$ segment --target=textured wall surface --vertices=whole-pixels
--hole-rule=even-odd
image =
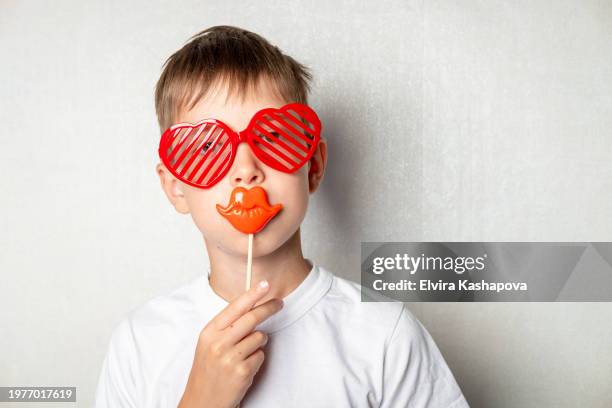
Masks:
[[[164,197],[154,170],[158,137],[153,104],[153,89],[164,60],[191,35],[210,25],[232,24],[258,32],[313,69],[316,79],[310,103],[321,113],[329,143],[329,166],[323,186],[314,196],[302,231],[306,255],[343,277],[359,281],[359,241],[612,241],[612,4],[608,1],[408,1],[370,2],[149,1],[47,2],[4,0],[0,6],[1,85],[0,90],[2,194],[0,220],[0,350],[0,385],[76,385],[81,407],[90,406],[111,329],[130,309],[201,274],[208,263],[202,240],[190,217],[177,215]],[[473,407],[612,407],[612,304],[409,304],[433,335]]]

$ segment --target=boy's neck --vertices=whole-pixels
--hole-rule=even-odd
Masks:
[[[261,279],[267,279],[270,284],[270,289],[268,293],[258,304],[263,303],[272,298],[283,298],[295,289],[307,277],[311,267],[303,256],[301,248],[300,228],[294,234],[294,235],[275,251],[265,256],[259,257],[253,257],[252,266],[251,286],[256,285]],[[245,291],[246,265],[246,257],[238,257],[223,251],[215,245],[211,245],[205,240],[210,262],[210,286],[219,296],[229,302],[235,299]]]

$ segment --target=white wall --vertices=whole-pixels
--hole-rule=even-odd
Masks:
[[[321,190],[316,194],[304,226],[305,253],[339,275],[359,281],[359,241],[611,241],[612,215],[612,4],[608,1],[411,1],[369,2],[151,1],[3,1],[0,5],[0,114],[2,118],[0,244],[0,385],[77,385],[79,406],[90,406],[111,328],[133,307],[202,273],[207,261],[202,240],[188,216],[178,216],[165,200],[154,171],[158,138],[153,105],[153,89],[163,61],[191,35],[210,25],[232,24],[256,31],[314,69],[316,80],[311,102],[321,114],[330,144],[330,166]],[[413,304],[409,305],[432,333],[473,407],[608,407],[612,405],[612,304]]]

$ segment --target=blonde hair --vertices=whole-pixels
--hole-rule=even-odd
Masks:
[[[266,39],[255,33],[234,26],[213,26],[195,35],[180,49],[172,54],[164,63],[162,73],[157,83],[155,93],[155,106],[160,129],[164,130],[173,124],[179,112],[183,109],[190,109],[207,94],[213,83],[226,81],[229,86],[228,96],[237,92],[244,98],[248,87],[254,87],[261,77],[269,78],[276,92],[288,102],[297,102],[306,104],[312,78],[309,69],[271,44]]]

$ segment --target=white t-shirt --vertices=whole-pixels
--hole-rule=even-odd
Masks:
[[[313,267],[303,282],[284,299],[284,307],[255,328],[269,333],[269,340],[265,348],[265,360],[241,404],[241,408],[312,407],[469,407],[462,393],[433,340],[426,330],[401,302],[361,302],[360,285],[336,276],[308,260]],[[209,287],[207,274],[166,295],[156,297],[132,311],[114,329],[102,368],[95,397],[95,408],[176,408],[184,391],[191,368],[199,333],[206,324],[229,303]]]

